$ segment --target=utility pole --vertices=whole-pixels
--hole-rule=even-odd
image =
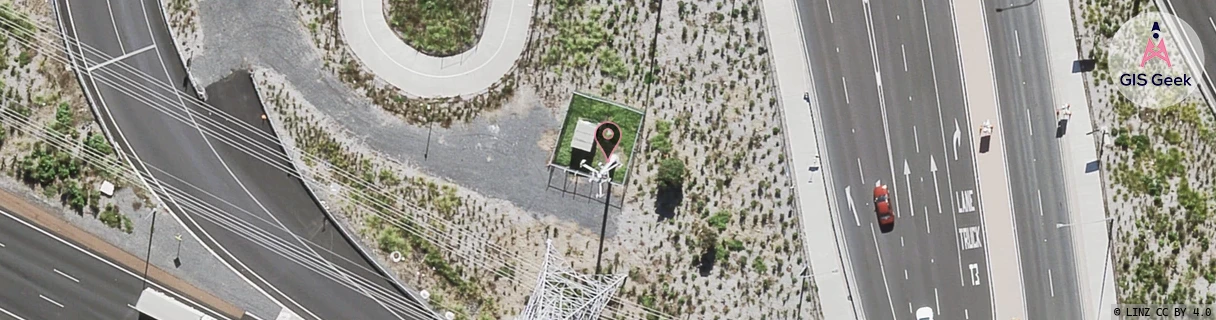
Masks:
[[[148,245],[145,260],[145,267],[143,275],[144,280],[142,289],[146,289],[149,283],[148,276],[148,272],[150,265],[150,255],[156,219],[158,207],[152,209],[152,220],[149,235]]]
[[[601,230],[597,255],[596,274],[601,274],[601,265],[603,249],[603,244],[606,230],[607,216],[609,211],[612,192],[612,184],[610,180],[606,183],[607,185],[606,198],[604,203],[604,207],[601,226]],[[611,174],[608,178],[611,179]]]

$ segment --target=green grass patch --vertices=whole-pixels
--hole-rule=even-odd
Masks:
[[[613,174],[613,181],[617,183],[624,183],[628,170],[633,151],[644,117],[642,112],[625,106],[580,93],[575,93],[570,103],[555,153],[552,164],[565,167],[569,167],[571,160],[571,145],[577,124],[580,119],[598,124],[605,121],[610,121],[616,123],[622,132],[620,141],[614,152],[620,158],[621,166]],[[606,160],[598,145],[591,165],[600,163]]]
[[[449,56],[464,52],[476,44],[479,36],[478,31],[481,27],[486,8],[486,0],[389,0],[389,24],[407,43],[421,52],[435,56]]]

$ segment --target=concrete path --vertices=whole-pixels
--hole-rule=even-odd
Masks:
[[[384,0],[338,0],[340,30],[347,44],[363,64],[378,77],[398,88],[409,95],[420,97],[445,97],[477,94],[483,92],[513,68],[527,44],[533,9],[531,0],[494,0],[489,2],[482,35],[476,46],[470,50],[454,56],[440,58],[426,55],[405,44],[389,26],[385,15]]]
[[[1078,57],[1078,47],[1073,20],[1070,1],[1043,1],[1039,7],[1043,21],[1047,46],[1054,100],[1071,104],[1072,115],[1069,121],[1069,133],[1060,139],[1060,151],[1065,181],[1067,186],[1070,211],[1074,215],[1071,220],[1080,224],[1071,226],[1076,257],[1082,312],[1085,319],[1109,319],[1113,316],[1107,310],[1115,303],[1113,271],[1110,264],[1108,223],[1105,223],[1106,213],[1101,174],[1097,162],[1096,136],[1104,133],[1093,133],[1094,129],[1090,116],[1089,101],[1082,74],[1071,72],[1073,63]]]
[[[842,266],[842,261],[851,261],[841,257],[849,252],[843,249],[844,242],[837,240],[840,223],[837,209],[830,205],[838,202],[830,200],[826,185],[830,184],[826,157],[821,151],[823,135],[819,118],[813,114],[818,112],[810,75],[809,64],[803,41],[801,25],[798,21],[794,0],[763,1],[765,25],[768,34],[778,86],[779,97],[783,110],[785,121],[783,129],[789,139],[787,146],[794,170],[795,192],[798,198],[797,207],[801,215],[802,237],[811,268],[807,273],[817,285],[817,291],[824,319],[857,319],[847,276],[852,275],[851,266]],[[803,99],[804,92],[811,94],[809,101]],[[807,170],[814,167],[815,171]]]
[[[989,269],[986,273],[992,290],[995,319],[1026,319],[1026,309],[1018,254],[1007,254],[1018,251],[1011,206],[1007,165],[1000,116],[998,110],[985,10],[981,0],[955,0],[952,7],[955,11],[956,27],[964,76],[966,102],[969,112],[970,128],[977,128],[970,133],[978,135],[978,129],[987,120],[996,126],[991,137],[990,147],[986,153],[976,152],[977,177],[979,181],[982,221],[988,253]]]

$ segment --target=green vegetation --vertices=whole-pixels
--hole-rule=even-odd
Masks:
[[[421,52],[435,56],[450,56],[466,51],[477,43],[481,26],[486,8],[486,0],[388,0],[390,26],[410,45]]]
[[[667,156],[672,150],[672,144],[670,140],[671,126],[672,122],[660,119],[655,122],[656,128],[656,134],[648,140],[649,146],[653,151],[657,151],[660,156]]]
[[[115,205],[111,204],[106,206],[105,210],[99,214],[99,219],[105,224],[110,227],[119,229],[127,233],[131,233],[133,230],[133,224],[129,217],[120,213]]]
[[[721,232],[724,231],[729,226],[731,218],[731,214],[730,210],[720,210],[708,219],[709,225]]]
[[[611,121],[617,124],[622,132],[620,141],[614,152],[620,159],[622,169],[615,170],[612,181],[623,184],[628,171],[630,158],[643,120],[643,114],[633,109],[579,93],[575,93],[572,97],[562,129],[553,163],[560,166],[568,166],[570,162],[570,147],[578,120],[590,121],[597,124],[604,121]],[[606,160],[601,152],[597,152],[592,163],[599,163]]]
[[[660,188],[678,188],[682,186],[684,180],[685,170],[685,166],[683,162],[676,158],[668,158],[661,161],[658,172],[657,179]]]
[[[0,29],[4,29],[9,34],[16,35],[22,43],[29,43],[28,41],[33,35],[36,30],[35,26],[21,13],[13,8],[11,4],[4,3],[0,5],[0,21],[5,21],[0,25]]]
[[[555,38],[557,45],[548,49],[542,61],[550,65],[566,65],[576,67],[586,67],[597,49],[604,45],[609,36],[608,32],[599,21],[604,12],[604,8],[598,6],[584,7],[582,0],[569,0],[567,1],[556,1],[553,11],[557,21],[557,28],[558,32]],[[613,14],[619,16],[619,10]]]

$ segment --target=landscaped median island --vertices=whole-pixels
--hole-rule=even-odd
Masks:
[[[1109,217],[1113,219],[1111,230],[1112,257],[1119,304],[1208,304],[1216,302],[1216,255],[1211,244],[1216,228],[1211,219],[1213,184],[1216,180],[1216,157],[1210,156],[1216,143],[1212,110],[1197,92],[1178,103],[1158,108],[1147,108],[1132,103],[1116,89],[1119,76],[1109,69],[1108,43],[1125,21],[1143,12],[1158,11],[1151,0],[1103,0],[1099,1],[1074,1],[1074,12],[1083,57],[1096,58],[1096,69],[1084,75],[1091,100],[1095,126],[1109,128],[1099,153]],[[1184,56],[1173,50],[1171,54],[1177,66]]]
[[[420,52],[428,55],[442,57],[455,55],[466,51],[476,45],[481,35],[488,0],[383,0],[387,3],[385,7],[387,20],[392,28],[406,43]]]
[[[75,214],[95,216],[103,224],[129,234],[134,228],[132,220],[123,213],[138,210],[150,201],[129,166],[121,162],[101,131],[79,86],[73,71],[67,68],[62,53],[62,39],[57,29],[49,27],[55,25],[50,4],[43,1],[28,1],[16,6],[8,1],[0,1],[0,95],[5,102],[0,108],[0,171],[5,173],[0,185],[12,192],[41,198],[45,202]],[[113,197],[101,195],[101,185],[106,182],[114,184]]]

